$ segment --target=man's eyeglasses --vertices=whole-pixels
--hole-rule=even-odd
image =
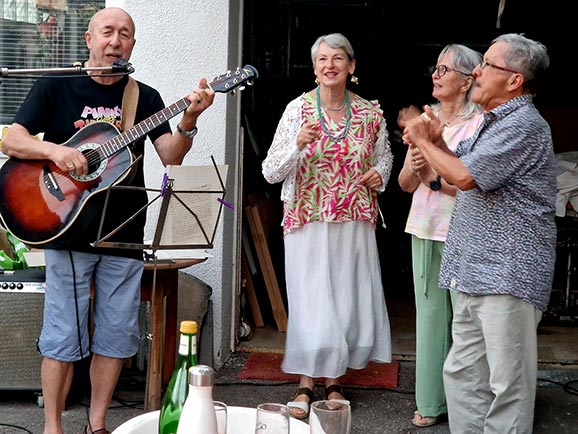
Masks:
[[[431,66],[429,69],[429,73],[432,74],[435,72],[439,77],[443,77],[448,71],[452,71],[466,76],[470,76],[471,74],[466,73],[452,68],[446,67],[448,66],[441,64],[443,65]]]
[[[486,69],[488,66],[492,68],[506,72],[514,73],[516,74],[520,74],[519,72],[508,68],[495,65],[488,62],[484,60],[479,65],[482,70]]]

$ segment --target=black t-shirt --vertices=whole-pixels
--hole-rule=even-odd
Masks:
[[[120,128],[122,99],[128,76],[111,85],[103,85],[85,76],[76,76],[72,78],[59,78],[45,77],[37,80],[14,118],[14,122],[23,125],[32,135],[44,132],[44,140],[63,144],[87,124],[99,121],[104,121],[113,124],[116,128]],[[146,210],[133,217],[147,202],[147,193],[143,190],[111,188],[103,226],[100,236],[104,236],[130,218],[129,223],[106,241],[121,243],[142,244],[146,214]],[[70,228],[66,230],[50,248],[67,249],[95,253],[130,257],[142,259],[142,251],[138,249],[110,248],[97,248],[90,246],[97,238],[106,192],[102,187],[102,191],[89,197],[84,203],[83,209]],[[162,110],[165,106],[161,97],[156,90],[138,81],[139,95],[135,119],[135,124]],[[134,175],[124,177],[121,185],[144,187],[143,158],[134,169]],[[147,133],[153,143],[161,135],[172,131],[166,122]],[[145,136],[129,146],[135,158],[144,154]]]

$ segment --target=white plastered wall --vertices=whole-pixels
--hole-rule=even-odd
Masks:
[[[241,16],[241,0],[232,2],[232,10],[228,0],[213,0],[209,2],[194,0],[167,0],[158,2],[147,0],[111,0],[106,2],[107,7],[114,6],[123,8],[133,17],[136,28],[136,45],[130,61],[135,68],[132,77],[158,89],[166,105],[173,103],[189,93],[197,84],[200,77],[205,77],[210,81],[218,75],[236,66],[240,66]],[[234,339],[233,314],[235,301],[236,273],[236,213],[240,212],[240,206],[233,212],[224,209],[214,241],[214,248],[209,251],[213,256],[203,263],[185,270],[210,286],[212,290],[213,312],[213,354],[215,366],[220,366],[232,350]],[[229,202],[238,203],[236,195],[238,170],[236,166],[239,123],[240,94],[233,97],[228,94],[217,93],[213,106],[200,117],[198,124],[199,132],[184,163],[192,165],[210,165],[212,155],[217,164],[229,164],[226,198]],[[152,144],[148,142],[145,163],[145,175],[148,188],[159,188],[164,169],[153,149]],[[182,115],[178,115],[170,121],[173,131]],[[146,232],[149,238],[155,228],[147,226]]]

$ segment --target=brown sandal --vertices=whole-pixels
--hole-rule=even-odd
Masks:
[[[345,398],[342,387],[340,384],[333,384],[325,388],[324,392],[325,400],[329,400],[338,402],[350,405],[350,401],[346,399]],[[340,399],[330,399],[329,397],[332,393],[337,393],[339,394],[344,398]]]
[[[308,417],[310,409],[309,405],[313,398],[313,392],[311,388],[307,387],[299,387],[293,396],[291,401],[286,404],[289,408],[290,416],[299,419],[304,419]],[[308,401],[295,401],[296,398],[301,395],[305,395],[308,397]],[[292,410],[297,410],[297,412],[293,412]]]
[[[95,434],[99,433],[104,434],[110,434],[110,432],[105,428],[103,428],[92,431],[88,425],[87,424],[84,428],[84,430],[83,434]]]

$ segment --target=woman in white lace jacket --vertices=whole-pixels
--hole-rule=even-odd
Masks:
[[[325,398],[346,401],[339,381],[349,368],[364,369],[369,361],[391,362],[390,326],[385,303],[375,232],[378,215],[377,194],[383,191],[389,179],[393,160],[382,110],[377,102],[366,100],[345,88],[348,78],[356,83],[353,48],[342,34],[332,34],[319,37],[310,51],[318,87],[289,102],[280,121],[272,144],[262,167],[265,179],[270,183],[283,182],[281,198],[284,202],[283,221],[286,279],[289,317],[283,371],[300,375],[300,385],[289,405],[292,417],[303,418],[308,416],[315,378],[325,378]]]

